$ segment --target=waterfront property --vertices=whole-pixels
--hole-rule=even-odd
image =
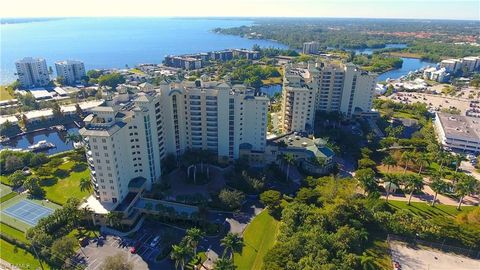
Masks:
[[[113,211],[122,212],[125,218],[134,219],[135,215],[133,206],[145,189],[150,191],[152,184],[160,182],[163,161],[168,153],[178,157],[188,150],[202,150],[211,152],[220,162],[227,163],[236,159],[240,156],[241,145],[248,144],[253,151],[264,152],[266,145],[267,97],[259,95],[242,85],[230,85],[224,82],[208,82],[196,81],[177,84],[162,83],[158,89],[146,88],[136,94],[125,94],[128,100],[117,104],[115,98],[108,99],[105,105],[93,109],[91,114],[84,119],[85,127],[80,130],[80,134],[84,137],[88,163],[91,169],[91,179],[97,203],[92,201],[92,209],[99,209],[98,213],[103,214]],[[138,187],[132,186],[139,179],[143,179]]]
[[[39,58],[26,57],[18,61],[17,60],[15,64],[19,81],[23,87],[27,88],[34,87],[45,86],[49,84],[50,80],[49,73],[45,59]]]
[[[59,61],[55,63],[56,70],[57,74],[57,78],[62,77],[64,81],[64,83],[68,85],[72,85],[75,83],[80,81],[86,74],[84,63],[80,61],[68,60],[64,60],[66,61]]]
[[[359,69],[354,64],[346,64],[331,62],[323,62],[321,63],[309,63],[306,65],[299,65],[295,66],[291,65],[286,66],[284,75],[280,129],[285,133],[294,131],[303,132],[310,132],[314,129],[315,115],[316,111],[329,112],[337,112],[349,117],[363,113],[369,113],[371,109],[375,89],[376,75],[368,73]]]

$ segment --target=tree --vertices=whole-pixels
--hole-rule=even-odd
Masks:
[[[457,173],[459,168],[460,168],[461,164],[461,162],[466,160],[466,156],[463,154],[458,154],[454,156],[455,166],[455,173]]]
[[[121,222],[123,216],[122,213],[118,212],[109,212],[106,217],[110,225],[110,226],[115,227],[119,226]]]
[[[456,195],[459,196],[459,203],[457,209],[458,210],[460,210],[464,197],[469,195],[473,193],[478,189],[479,185],[478,181],[471,175],[467,175],[463,174],[462,176],[456,184],[455,186],[456,190]]]
[[[403,174],[403,179],[405,188],[410,192],[409,194],[408,205],[410,205],[412,196],[414,192],[419,191],[423,188],[424,184],[423,182],[423,178],[419,175],[413,174],[405,174],[404,176]]]
[[[220,201],[230,209],[236,209],[240,208],[245,198],[245,196],[243,192],[236,190],[232,190],[224,189],[222,190],[221,190],[218,197],[219,197]]]
[[[386,200],[388,203],[389,194],[390,196],[391,185],[393,184],[397,186],[400,184],[399,178],[398,175],[392,174],[386,174],[385,177],[385,182],[389,183],[385,186],[386,192]]]
[[[65,85],[65,78],[63,76],[59,76],[56,78],[56,82],[62,86]]]
[[[27,178],[23,172],[24,171],[18,170],[12,174],[8,176],[9,181],[11,182],[14,187],[18,187],[22,185],[26,179]]]
[[[52,255],[56,257],[55,258],[59,259],[59,262],[65,262],[66,259],[68,259],[76,253],[77,242],[76,239],[66,236],[63,237],[58,239],[53,242],[51,249]]]
[[[412,152],[408,151],[404,151],[401,156],[401,159],[404,163],[405,164],[404,171],[403,173],[405,174],[408,168],[408,166],[409,162],[413,161],[415,157],[415,154]]]
[[[358,161],[358,168],[361,169],[370,168],[374,168],[376,165],[376,163],[372,160],[369,158],[363,158]]]
[[[383,158],[382,162],[386,167],[387,165],[387,174],[389,171],[391,166],[395,166],[397,165],[397,161],[390,155],[388,155],[384,158]]]
[[[282,194],[279,192],[275,190],[267,190],[260,195],[260,200],[267,208],[269,212],[272,216],[278,217],[281,202],[282,198]]]
[[[197,228],[192,228],[187,230],[186,235],[187,241],[193,250],[195,257],[197,254],[197,248],[198,244],[200,241],[205,235],[205,233],[199,229]]]
[[[52,169],[49,167],[43,166],[39,168],[36,171],[36,173],[38,176],[45,177],[52,175]]]
[[[232,260],[225,258],[218,258],[214,264],[214,270],[235,270],[236,268]]]
[[[116,89],[119,83],[120,84],[125,82],[125,80],[124,76],[118,73],[109,73],[111,74],[102,75],[98,78],[98,82],[100,85],[101,86],[108,86],[112,88],[112,89]]]
[[[81,191],[89,191],[91,190],[93,186],[92,181],[88,178],[84,177],[80,179],[80,181],[79,186]]]
[[[292,154],[288,153],[282,156],[283,161],[285,162],[287,166],[286,179],[288,182],[289,178],[290,166],[294,164],[294,158]]]
[[[27,189],[28,189],[31,196],[39,198],[43,198],[45,194],[45,192],[41,187],[39,183],[39,179],[36,177],[31,177],[26,179],[23,186]]]
[[[118,253],[118,254],[111,256],[107,257],[102,264],[100,269],[103,270],[133,270],[133,263],[128,261],[127,257],[122,254],[123,253]]]
[[[19,169],[21,169],[23,166],[24,165],[22,159],[16,155],[10,155],[6,157],[5,162],[5,170],[6,172],[10,172]]]
[[[435,206],[436,201],[438,193],[441,193],[446,191],[448,187],[448,184],[442,179],[440,174],[436,173],[437,174],[433,174],[430,178],[431,182],[429,186],[435,193],[432,203],[432,206]]]
[[[189,246],[188,246],[183,243],[178,244],[180,245],[174,245],[172,246],[172,250],[170,255],[171,259],[175,261],[175,266],[176,270],[180,265],[180,269],[184,269],[186,261],[191,254],[191,250]]]
[[[232,259],[232,263],[233,261],[233,254],[236,252],[240,252],[243,247],[243,241],[241,237],[237,234],[235,234],[230,232],[219,242],[222,244],[220,245],[224,247],[223,257],[229,252],[230,252],[230,256]]]
[[[61,109],[61,108],[57,102],[53,102],[52,107],[53,116],[56,118],[60,118],[63,117],[63,113]]]
[[[430,161],[429,163],[430,160],[426,153],[420,153],[415,159],[416,165],[419,166],[419,170],[418,174],[421,174],[424,167],[425,166],[429,165]]]
[[[72,133],[68,133],[65,137],[65,143],[74,142],[80,142],[82,139],[81,135]]]
[[[377,189],[377,182],[375,178],[375,173],[371,168],[367,168],[365,169],[361,169],[356,171],[355,174],[355,179],[357,180],[364,191],[364,193],[369,193]]]

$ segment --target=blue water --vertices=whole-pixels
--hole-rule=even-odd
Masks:
[[[380,74],[377,81],[384,81],[388,78],[393,79],[401,78],[399,77],[406,75],[411,71],[414,71],[427,66],[433,66],[436,64],[435,63],[419,60],[421,59],[411,58],[402,58],[403,60],[403,64],[401,68],[393,70]]]
[[[7,142],[0,144],[0,149],[9,148],[11,149],[14,148],[28,149],[28,146],[35,144],[42,140],[55,144],[56,147],[47,150],[42,152],[49,154],[53,154],[73,149],[73,142],[66,142],[65,137],[68,133],[78,134],[78,128],[71,126],[66,129],[66,131],[60,132],[52,130],[53,131],[43,131],[32,133],[18,137]]]
[[[274,84],[272,85],[262,86],[260,89],[261,92],[266,94],[269,97],[273,97],[273,95],[277,93],[282,91],[282,85],[280,84]]]
[[[374,51],[382,49],[395,48],[406,48],[407,46],[407,44],[386,44],[385,48],[374,49],[370,48],[362,49],[356,49],[354,50],[356,54],[365,54],[369,55],[373,54]]]
[[[171,54],[180,54],[201,52],[231,48],[251,48],[255,43],[263,47],[273,47],[286,48],[286,46],[272,41],[264,40],[246,39],[236,36],[216,34],[210,30],[219,27],[232,27],[252,24],[252,21],[244,20],[200,19],[172,18],[73,18],[69,19],[1,25],[1,51],[0,84],[15,80],[15,69],[14,62],[26,56],[41,57],[46,58],[48,66],[54,67],[55,60],[74,59],[83,61],[87,69],[98,68],[124,68],[126,64],[132,66],[142,63],[161,63],[165,56]]]

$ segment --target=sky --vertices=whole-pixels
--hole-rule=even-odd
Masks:
[[[168,17],[342,17],[365,18],[405,18],[428,19],[455,19],[480,20],[480,0],[7,0],[2,2],[0,12],[0,18],[23,17],[75,17],[122,16],[145,17],[157,16]]]

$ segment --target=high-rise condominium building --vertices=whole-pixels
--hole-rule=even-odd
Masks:
[[[44,86],[48,85],[50,81],[49,74],[46,62],[44,58],[38,58],[26,57],[22,59],[15,62],[18,78],[22,86],[27,88]]]
[[[55,63],[56,70],[58,78],[59,77],[63,77],[65,81],[65,84],[69,84],[70,85],[75,83],[76,82],[81,80],[86,74],[84,64],[83,62],[79,61],[69,60],[65,60],[67,61],[60,61]]]
[[[354,113],[366,112],[370,111],[376,83],[376,75],[370,74],[359,69],[354,64],[332,63],[318,63],[305,66],[295,66],[289,65],[285,67],[282,101],[281,128],[283,132],[300,131],[313,131],[315,116],[316,111],[331,112],[340,112],[347,117],[351,117]]]
[[[306,54],[318,54],[319,52],[320,46],[318,42],[313,41],[311,42],[307,42],[303,43],[303,53]]]
[[[113,209],[132,196],[132,186],[140,185],[148,189],[152,183],[159,181],[161,173],[161,160],[168,154],[180,155],[189,149],[197,149],[208,150],[217,155],[220,161],[230,161],[238,158],[240,145],[250,144],[252,151],[264,151],[266,146],[266,134],[268,98],[256,95],[253,91],[240,84],[232,86],[227,83],[198,81],[172,85],[165,83],[153,91],[137,93],[129,102],[120,105],[102,106],[93,110],[92,114],[85,118],[85,127],[79,131],[87,142],[86,148],[88,159],[92,172],[91,178],[94,185],[96,198],[108,209]]]

